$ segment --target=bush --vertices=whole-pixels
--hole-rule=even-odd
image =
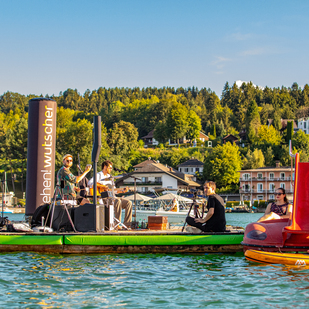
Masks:
[[[248,206],[249,208],[250,204],[250,201],[244,201],[244,204]]]
[[[259,203],[259,208],[266,208],[267,206],[267,201],[263,200],[260,200]]]
[[[254,207],[258,208],[259,206],[259,201],[255,200],[253,204]]]
[[[232,208],[231,207],[239,205],[239,201],[227,201],[226,203],[226,207]]]
[[[20,199],[18,200],[18,204],[20,204],[23,208],[25,205],[25,201],[26,203],[25,199]]]

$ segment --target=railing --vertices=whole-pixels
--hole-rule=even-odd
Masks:
[[[260,178],[254,177],[245,179],[241,177],[240,180],[240,182],[253,181],[266,181],[270,182],[275,181],[275,182],[280,181],[291,181],[291,177],[283,178],[278,177],[276,178],[270,178],[264,177]]]
[[[142,186],[157,185],[162,185],[162,180],[161,182],[153,181],[149,181],[145,182],[136,182],[137,187],[138,186]],[[129,186],[134,185],[134,182],[124,182],[124,185]]]
[[[276,191],[276,189],[272,190],[265,190],[249,189],[241,189],[240,188],[239,193],[243,194],[244,193],[253,193],[257,194],[261,193],[262,195],[262,193],[273,194],[275,195]],[[292,190],[286,190],[288,189],[285,190],[287,194],[295,192]]]

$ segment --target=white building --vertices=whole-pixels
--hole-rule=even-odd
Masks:
[[[149,158],[149,159],[139,164],[134,166],[134,171],[116,180],[116,185],[121,188],[128,187],[132,190],[134,190],[134,177],[136,177],[136,184],[137,192],[144,193],[152,191],[153,189],[164,188],[179,190],[185,190],[196,189],[201,185],[193,181],[193,175],[186,174],[178,171],[174,169]]]
[[[177,166],[179,172],[185,173],[188,174],[193,175],[195,176],[197,171],[200,174],[204,173],[203,172],[204,163],[196,159],[193,158]],[[195,177],[194,180],[196,180]]]
[[[309,117],[306,117],[298,119],[298,129],[303,131],[304,133],[309,134]]]

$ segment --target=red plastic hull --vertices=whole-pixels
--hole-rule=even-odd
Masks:
[[[244,238],[242,244],[245,251],[249,249],[268,251],[273,252],[288,251],[307,252],[309,249],[309,234],[290,234],[283,247],[282,246],[283,239],[282,234],[282,229],[290,224],[289,219],[281,219],[277,220],[272,220],[260,222],[256,222],[248,224],[245,230]]]

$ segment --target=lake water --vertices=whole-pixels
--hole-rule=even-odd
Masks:
[[[1,274],[0,279],[0,308],[113,308],[117,307],[128,308],[233,308],[308,308],[309,292],[309,269],[271,265],[258,264],[247,261],[242,253],[234,254],[152,254],[64,255],[54,255],[31,253],[8,253],[0,255]],[[242,226],[259,218],[261,214],[233,214],[226,214],[228,224]],[[20,220],[22,215],[9,215],[10,219]]]

